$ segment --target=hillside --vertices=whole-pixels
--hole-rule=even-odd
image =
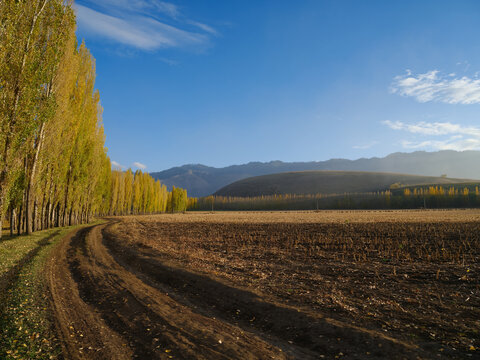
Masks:
[[[450,151],[428,152],[419,151],[411,153],[395,153],[382,158],[363,158],[355,160],[339,159],[333,159],[325,161],[311,162],[295,162],[289,163],[278,161],[274,161],[266,163],[254,162],[242,165],[235,165],[223,168],[217,168],[200,165],[186,165],[151,174],[154,178],[158,179],[168,187],[176,186],[187,189],[189,195],[198,197],[212,194],[227,185],[239,180],[251,177],[286,172],[314,170],[392,172],[397,173],[439,177],[444,173],[453,178],[459,178],[480,179],[480,151],[466,151],[462,152]]]
[[[272,174],[249,178],[238,181],[224,187],[215,193],[215,195],[223,196],[250,197],[266,195],[283,194],[314,194],[318,193],[325,194],[359,193],[381,191],[389,189],[392,184],[411,185],[440,184],[450,184],[463,182],[466,180],[440,177],[430,177],[392,173],[329,171],[305,171],[301,172],[295,172]]]

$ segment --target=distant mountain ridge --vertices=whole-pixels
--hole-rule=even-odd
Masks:
[[[354,193],[363,193],[384,191],[390,189],[392,185],[403,186],[420,186],[433,184],[447,186],[471,181],[451,178],[400,174],[396,173],[348,171],[317,170],[313,171],[290,172],[264,175],[243,179],[228,185],[217,191],[214,195],[237,197],[251,197],[292,194],[302,195],[309,194],[331,194]]]
[[[420,151],[409,153],[394,153],[382,158],[363,158],[355,160],[341,159],[333,159],[315,162],[291,162],[273,161],[265,163],[259,162],[252,162],[242,165],[234,165],[222,168],[216,168],[203,165],[186,165],[159,172],[150,173],[154,178],[158,179],[169,188],[176,186],[187,189],[188,195],[196,197],[206,196],[214,193],[225,186],[242,179],[256,176],[287,172],[314,170],[356,171],[387,172],[438,177],[444,174],[451,178],[480,179],[480,151],[468,151],[458,152],[449,150],[445,151],[431,152]]]

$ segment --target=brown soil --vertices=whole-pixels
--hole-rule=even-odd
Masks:
[[[469,348],[479,346],[480,312],[478,270],[478,225],[474,222],[460,223],[451,220],[449,227],[460,231],[470,242],[462,247],[448,247],[449,251],[474,251],[473,257],[459,258],[463,263],[457,263],[453,254],[448,262],[440,256],[427,261],[402,259],[410,250],[391,254],[393,260],[384,263],[391,249],[375,252],[368,247],[368,259],[353,258],[336,245],[315,240],[337,234],[340,241],[365,246],[356,235],[390,237],[402,230],[402,236],[412,236],[420,230],[426,236],[445,232],[449,240],[455,231],[448,233],[440,222],[432,222],[424,229],[421,224],[395,227],[395,222],[379,224],[365,222],[345,225],[339,220],[318,223],[301,221],[302,214],[296,213],[292,222],[269,220],[272,215],[256,213],[233,221],[207,216],[209,220],[199,219],[192,215],[133,217],[111,220],[108,224],[90,227],[71,234],[56,249],[46,269],[52,301],[53,316],[68,359],[117,359],[128,358],[151,359],[331,359],[386,359],[470,358],[477,354]]]

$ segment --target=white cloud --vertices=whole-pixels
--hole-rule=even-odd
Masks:
[[[474,127],[467,127],[457,124],[453,124],[449,122],[427,122],[423,121],[415,124],[408,124],[403,122],[397,121],[393,122],[389,120],[381,122],[385,125],[395,130],[403,130],[414,134],[431,135],[439,136],[440,135],[449,135],[453,134],[472,135],[480,137],[480,128]]]
[[[212,34],[216,34],[216,30],[209,26],[183,17],[177,5],[161,1],[127,0],[104,0],[100,2],[95,2],[84,0],[81,5],[77,2],[75,6],[79,27],[85,31],[106,39],[141,50],[154,51],[159,49],[175,47],[180,48],[202,48],[208,45]]]
[[[414,124],[409,124],[399,121],[394,122],[388,120],[381,122],[394,130],[407,132],[414,135],[422,137],[436,137],[435,139],[405,140],[401,141],[402,146],[407,149],[414,149],[427,148],[437,150],[454,150],[459,151],[472,150],[476,150],[480,149],[480,128],[471,126],[463,126],[459,124],[455,124],[448,122],[421,122]]]
[[[218,33],[214,28],[210,26],[196,21],[188,20],[188,23],[200,29],[213,35],[218,35]]]
[[[429,148],[437,150],[453,150],[457,151],[476,150],[480,149],[480,138],[458,139],[460,138],[452,137],[450,139],[444,140],[429,140],[421,142],[413,142],[405,140],[401,142],[402,146],[407,149],[412,149]]]
[[[455,77],[455,74],[443,75],[437,70],[433,70],[423,74],[413,75],[409,69],[405,75],[395,77],[391,87],[391,92],[402,96],[413,97],[419,102],[423,103],[432,101],[437,102],[441,102],[451,104],[476,104],[480,103],[480,79],[472,79],[466,76],[460,77]]]
[[[138,169],[144,170],[148,167],[147,166],[139,162],[134,162],[132,165],[135,167],[140,168]]]
[[[180,13],[179,9],[176,5],[164,1],[152,0],[148,1],[144,0],[105,0],[99,1],[87,0],[77,1],[78,2],[86,3],[91,6],[99,7],[107,11],[111,11],[120,10],[124,12],[125,10],[133,12],[141,13],[156,12],[162,13],[175,19]]]
[[[155,1],[149,2],[141,1],[145,4],[146,3],[146,7],[149,8],[147,7],[153,8],[172,17],[173,18],[177,18],[180,14],[179,8],[176,5],[162,1]]]
[[[111,163],[114,169],[118,169],[121,170],[125,168],[126,167],[122,165],[117,162],[112,160]]]

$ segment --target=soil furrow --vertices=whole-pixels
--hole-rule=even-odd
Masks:
[[[123,345],[124,341],[118,334],[108,327],[98,313],[81,299],[77,285],[70,272],[67,254],[72,242],[84,238],[90,228],[73,231],[63,239],[53,252],[50,259],[47,263],[45,271],[51,299],[52,317],[55,323],[57,334],[61,341],[63,354],[66,359],[130,359],[132,354],[131,350]]]
[[[75,299],[70,301],[69,307],[73,308],[78,307],[79,313],[84,312],[91,314],[83,319],[73,319],[68,323],[74,328],[79,328],[78,322],[88,327],[88,321],[105,323],[104,330],[113,334],[117,342],[103,346],[90,346],[88,342],[91,334],[85,331],[81,340],[72,341],[69,331],[63,331],[64,339],[68,344],[74,342],[76,346],[67,346],[69,357],[82,358],[81,354],[73,354],[71,349],[81,349],[90,358],[117,358],[118,350],[125,356],[133,358],[220,359],[252,359],[285,358],[284,354],[278,349],[257,337],[229,324],[194,313],[189,309],[173,300],[169,295],[143,283],[140,279],[123,268],[114,260],[102,244],[101,227],[94,227],[79,233],[66,242],[68,249],[62,253],[68,260],[63,272],[70,273],[66,278],[75,282]],[[98,338],[96,342],[101,343],[106,340]]]
[[[56,325],[66,359],[263,359],[408,359],[459,358],[455,349],[433,339],[438,329],[429,330],[431,325],[422,318],[425,309],[432,309],[439,314],[445,307],[446,295],[430,305],[428,301],[434,295],[440,296],[433,287],[423,290],[415,283],[421,280],[439,286],[457,275],[447,272],[440,274],[423,264],[420,270],[399,262],[393,267],[380,261],[364,262],[350,266],[335,266],[336,252],[310,256],[308,237],[324,233],[311,224],[301,225],[283,224],[284,234],[264,235],[271,225],[178,223],[164,224],[161,216],[145,224],[134,218],[111,219],[107,224],[94,226],[70,233],[55,250],[47,267],[47,275]],[[473,265],[457,283],[468,287],[477,272]],[[410,326],[412,303],[416,301],[422,308]],[[317,246],[337,246],[328,233]],[[433,340],[423,337],[409,339],[408,334],[431,332]],[[402,290],[406,300],[399,299],[396,292],[388,292],[387,282],[394,288]],[[470,317],[475,317],[475,298],[466,307],[455,307],[471,311]],[[325,306],[312,306],[310,291],[318,294],[316,302]],[[329,308],[322,295],[338,304]],[[353,241],[347,233],[344,243],[350,246]],[[377,225],[385,231],[390,231],[390,225]],[[349,288],[344,286],[349,281],[354,281]],[[473,329],[464,335],[472,337]],[[362,321],[353,321],[355,315]]]
[[[179,268],[161,256],[158,252],[150,248],[128,247],[125,242],[107,231],[104,237],[106,245],[120,264],[146,282],[169,293],[176,301],[190,307],[196,312],[205,316],[216,317],[240,327],[245,331],[251,331],[282,348],[285,352],[295,358],[317,358],[321,355],[334,357],[347,348],[351,349],[349,357],[357,359],[366,358],[384,358],[384,353],[391,353],[391,359],[415,358],[420,352],[415,346],[393,339],[375,331],[355,327],[314,313],[272,302],[263,300],[265,297],[219,280]]]

